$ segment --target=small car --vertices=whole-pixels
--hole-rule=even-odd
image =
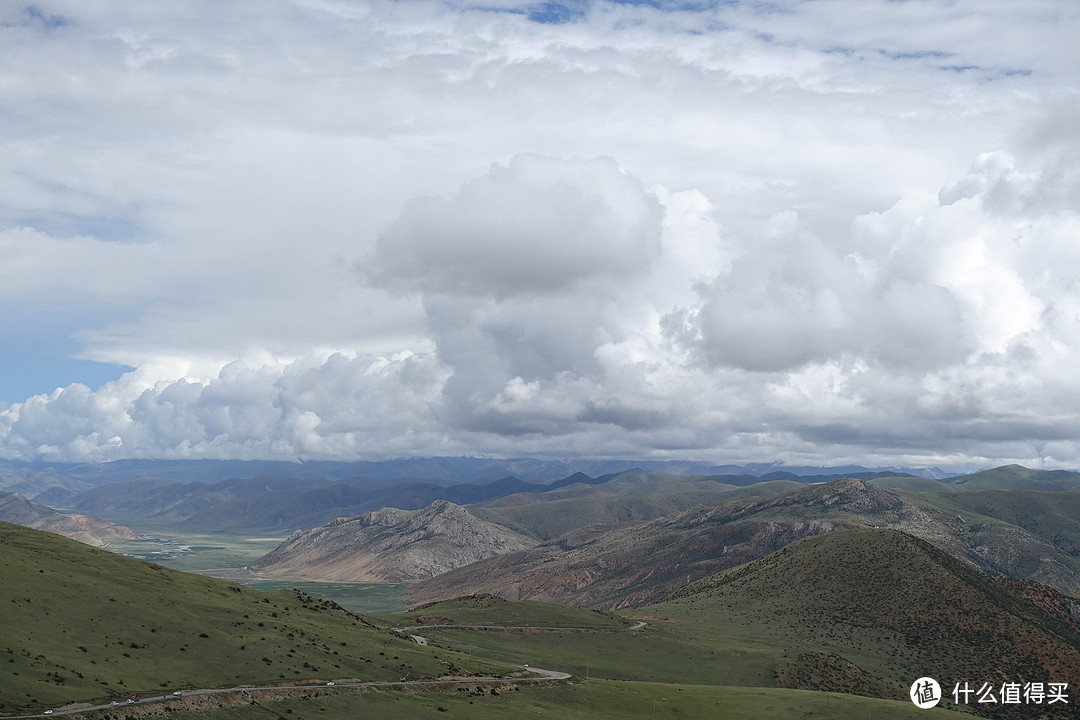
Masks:
[[[334,681],[330,681],[326,683],[326,686],[334,686],[335,684],[335,682]]]
[[[53,714],[54,711],[52,709],[48,709],[44,711],[45,716],[46,715],[50,715]]]
[[[181,691],[177,690],[172,693],[173,696],[181,696]]]

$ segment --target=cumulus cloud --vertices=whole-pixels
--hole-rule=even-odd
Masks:
[[[848,252],[848,242],[829,244],[799,228],[797,218],[792,213],[772,219],[760,237],[748,239],[729,270],[710,283],[699,286],[700,304],[692,309],[683,308],[664,318],[669,337],[697,352],[705,363],[765,372],[798,370],[801,366],[855,356],[889,367],[932,367],[964,358],[972,348],[956,297],[927,277],[906,277],[894,267],[888,253],[867,257]]]
[[[484,286],[488,267],[477,267],[478,282],[418,289],[434,351],[377,356],[335,353],[282,360],[255,357],[229,364],[214,376],[158,381],[133,373],[94,392],[78,384],[3,410],[3,444],[9,454],[63,458],[145,455],[173,457],[385,457],[416,452],[607,453],[700,454],[727,461],[762,454],[805,463],[827,449],[838,461],[959,463],[982,457],[1069,464],[1078,454],[1080,384],[1071,371],[1080,357],[1079,299],[1067,260],[1076,252],[1076,208],[1033,215],[1023,194],[1005,210],[989,201],[1015,166],[996,163],[994,179],[952,199],[955,182],[942,188],[942,201],[903,199],[887,210],[854,218],[848,235],[828,241],[804,229],[795,213],[770,218],[754,236],[733,235],[701,213],[711,207],[698,193],[654,192],[665,212],[653,261],[615,283],[603,280],[604,265],[595,265],[596,281],[562,289]],[[1054,177],[1052,161],[1024,172],[1024,192],[1037,197]],[[688,260],[707,256],[714,261],[709,274]],[[985,172],[987,158],[978,158],[971,173]]]
[[[568,161],[529,155],[516,155],[507,166],[495,165],[487,174],[462,186],[451,198],[422,198],[409,202],[398,219],[380,235],[369,271],[375,282],[430,294],[489,294],[497,297],[564,290],[584,281],[631,277],[647,270],[660,254],[661,204],[610,158]]]
[[[411,202],[380,237],[368,270],[378,283],[419,293],[439,359],[453,372],[445,387],[444,419],[452,425],[511,434],[527,432],[569,433],[588,398],[559,393],[539,393],[540,383],[572,384],[597,376],[600,368],[595,356],[597,348],[639,331],[641,304],[626,301],[658,265],[661,256],[664,213],[659,199],[609,158],[573,160],[521,155],[475,180],[468,181],[449,199],[429,198]]]
[[[335,353],[328,357],[310,356],[287,362],[262,363],[238,360],[226,366],[214,377],[148,382],[135,371],[95,391],[78,384],[0,410],[0,426],[6,450],[19,456],[71,460],[82,457],[99,461],[134,456],[181,458],[218,457],[293,459],[303,457],[373,456],[387,457],[406,452],[417,443],[438,445],[441,432],[431,413],[447,375],[435,358],[406,354],[361,358]]]
[[[175,7],[52,1],[0,10],[0,105],[8,109],[0,135],[0,318],[40,304],[43,332],[68,332],[76,315],[79,356],[136,368],[102,387],[41,385],[41,393],[0,409],[0,454],[23,457],[375,457],[456,453],[674,455],[733,461],[964,463],[1000,460],[1080,465],[1077,364],[1080,300],[1072,270],[1080,264],[1074,41],[1079,18],[1069,3],[962,2],[950,3],[724,3],[692,9],[595,2],[557,23],[491,3],[300,3]]]

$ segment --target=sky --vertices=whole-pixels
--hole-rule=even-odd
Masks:
[[[0,458],[101,462],[120,458],[357,459],[438,456],[635,458],[829,465],[983,467],[1012,462],[1040,468],[1080,467],[1080,5],[1070,0],[769,0],[709,2],[321,0],[154,3],[48,1],[0,6]]]

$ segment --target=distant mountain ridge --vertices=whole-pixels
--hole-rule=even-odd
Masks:
[[[615,487],[643,486],[665,481],[701,482],[710,481],[732,486],[745,486],[776,479],[803,479],[784,473],[772,473],[763,479],[747,475],[687,476],[649,473],[637,468],[594,478],[579,472],[547,485],[525,482],[511,475],[494,481],[451,484],[406,479],[388,480],[358,477],[342,479],[248,478],[209,482],[179,483],[155,476],[100,485],[80,492],[58,487],[43,491],[34,499],[51,507],[118,518],[128,522],[133,517],[153,517],[192,525],[237,528],[291,529],[315,527],[339,516],[351,516],[390,506],[410,510],[422,508],[439,499],[461,504],[481,503],[516,494],[541,494],[577,485]],[[816,482],[837,476],[814,477]]]
[[[522,492],[543,492],[546,486],[523,482],[512,476],[485,483],[466,483],[451,485],[405,480],[399,484],[366,478],[315,481],[280,478],[233,479],[214,483],[177,483],[159,478],[146,478],[102,485],[79,493],[58,489],[48,490],[37,497],[60,508],[119,517],[152,517],[199,526],[281,529],[312,528],[342,516],[353,516],[387,507],[409,510],[421,509],[440,499],[459,504],[471,504]]]
[[[639,468],[594,477],[579,471],[548,484],[531,483],[512,476],[482,482],[456,483],[405,478],[391,479],[361,477],[339,478],[305,478],[271,477],[235,478],[212,483],[200,482],[180,483],[153,476],[107,484],[80,491],[56,487],[41,492],[34,500],[53,507],[111,518],[121,522],[148,516],[195,526],[277,530],[316,527],[336,517],[357,515],[387,506],[410,510],[423,508],[439,499],[465,505],[487,502],[512,495],[549,493],[576,487],[617,489],[628,493],[630,488],[667,482],[700,483],[712,482],[732,487],[746,487],[772,481],[808,484],[828,482],[844,477],[852,477],[886,487],[937,492],[972,491],[987,488],[1036,488],[1046,490],[1080,490],[1080,474],[1067,471],[1034,471],[1012,466],[941,481],[893,472],[870,471],[849,475],[842,474],[801,476],[775,470],[761,477],[746,474],[686,475],[647,472]]]
[[[18,490],[31,495],[53,485],[77,489],[152,476],[166,478],[175,482],[199,482],[214,483],[226,480],[271,477],[328,481],[359,477],[377,480],[409,478],[450,483],[483,482],[512,475],[526,481],[547,481],[572,475],[579,472],[593,478],[621,473],[636,468],[652,473],[705,476],[712,475],[742,475],[758,477],[775,472],[785,472],[800,476],[837,476],[883,471],[940,479],[953,475],[936,468],[867,468],[859,466],[821,467],[785,466],[774,463],[755,463],[740,465],[671,460],[595,459],[584,458],[555,460],[535,458],[498,459],[467,457],[435,457],[431,458],[410,458],[380,461],[306,461],[300,462],[248,460],[157,460],[131,459],[100,463],[58,463],[39,461],[0,460],[0,490]]]
[[[64,536],[98,548],[119,540],[137,540],[141,537],[130,528],[98,518],[85,515],[59,513],[51,508],[28,500],[17,493],[0,492],[0,521],[11,523]]]

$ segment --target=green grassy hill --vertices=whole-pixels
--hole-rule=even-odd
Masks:
[[[790,481],[770,481],[739,487],[709,480],[692,482],[683,480],[657,480],[648,484],[628,485],[577,485],[540,494],[517,494],[468,508],[471,513],[485,520],[501,524],[523,534],[542,540],[548,540],[583,527],[596,524],[608,527],[630,522],[643,522],[697,507],[735,501],[740,498],[768,497],[806,486]]]
[[[390,632],[373,627],[329,604],[287,591],[261,592],[207,577],[177,572],[146,562],[101,551],[61,537],[0,522],[0,712],[121,695],[191,687],[198,688],[332,678],[395,679],[403,675],[436,677],[452,667],[471,674],[505,670],[485,661],[449,652],[420,647]]]
[[[914,678],[928,674],[949,687],[961,681],[1041,680],[1076,684],[1080,679],[1080,603],[1034,582],[990,578],[915,537],[889,530],[860,529],[808,538],[762,559],[687,586],[667,600],[642,611],[701,625],[699,640],[712,635],[773,648],[772,671],[776,685],[904,698]]]
[[[377,620],[394,628],[417,624],[487,625],[562,628],[583,628],[624,630],[633,624],[620,616],[610,613],[554,603],[509,600],[489,594],[481,594],[425,604],[403,613],[380,616]]]
[[[972,716],[940,709],[920,710],[908,701],[891,701],[846,695],[782,689],[590,680],[543,687],[522,686],[513,691],[475,687],[463,692],[427,693],[372,692],[361,694],[323,693],[318,696],[221,709],[213,714],[216,720],[266,720],[275,712],[279,718],[317,718],[321,720],[355,720],[362,717],[383,720],[506,720],[510,718],[557,718],[561,720],[658,720],[666,718],[752,718],[756,720],[805,720],[815,718],[833,720],[971,720]],[[171,720],[207,720],[207,713],[179,712],[170,713]]]
[[[878,487],[915,493],[938,492],[946,492],[955,491],[956,487],[946,481],[910,476],[885,476],[866,481],[870,484]]]
[[[991,518],[1020,528],[1046,541],[1071,556],[1080,557],[1080,493],[1025,490],[985,490],[923,496],[928,501],[937,501],[943,509]]]
[[[389,680],[457,674],[501,674],[511,669],[503,661],[569,670],[578,676],[567,685],[499,687],[484,684],[440,693],[423,690],[400,692],[321,688],[301,697],[219,706],[200,712],[168,706],[148,706],[152,711],[192,720],[263,718],[268,711],[281,717],[494,718],[529,716],[572,718],[615,718],[737,716],[791,720],[808,717],[861,718],[869,711],[882,718],[950,717],[948,713],[921,713],[908,703],[772,687],[771,674],[755,675],[760,665],[747,659],[783,657],[779,645],[747,640],[711,623],[657,621],[644,631],[626,632],[627,620],[611,614],[542,603],[508,602],[486,596],[439,603],[390,619],[394,623],[437,618],[462,623],[584,627],[590,631],[520,632],[423,630],[433,645],[424,648],[333,606],[289,591],[266,593],[100,551],[63,538],[7,524],[0,525],[0,711],[7,713],[132,693],[159,694],[164,690],[336,679]]]
[[[954,486],[953,490],[1019,490],[1080,491],[1080,473],[1066,470],[1034,470],[1018,465],[1007,465],[951,479],[948,483]]]
[[[691,584],[664,601],[620,614],[647,620],[649,626],[637,632],[497,632],[451,628],[426,628],[423,635],[444,646],[506,662],[526,661],[596,679],[625,682],[628,688],[650,683],[761,688],[760,708],[745,708],[747,717],[765,716],[761,709],[781,702],[778,688],[812,690],[819,702],[826,692],[902,701],[886,710],[873,705],[872,717],[888,717],[905,703],[910,683],[925,674],[937,678],[947,690],[963,680],[975,684],[1007,681],[1080,682],[1080,602],[1034,583],[986,576],[917,538],[896,531],[867,528],[826,534],[802,540],[766,557]],[[505,611],[522,603],[468,608],[468,618],[479,624],[509,623],[517,613]],[[815,705],[821,717],[841,717],[859,707],[856,697],[831,710]],[[1020,705],[991,715],[1006,718],[1042,717]],[[467,599],[431,606],[453,618]],[[1071,706],[1039,709],[1047,717],[1072,717]],[[795,717],[811,717],[809,707]]]

